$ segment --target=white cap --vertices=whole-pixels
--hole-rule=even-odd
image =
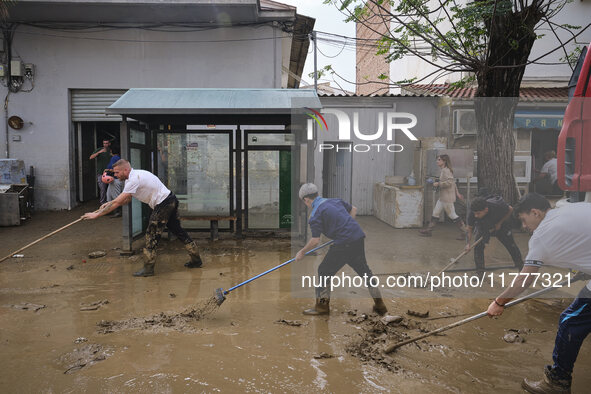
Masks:
[[[301,201],[305,196],[313,194],[318,193],[318,189],[316,185],[312,183],[306,183],[301,186],[298,195]]]

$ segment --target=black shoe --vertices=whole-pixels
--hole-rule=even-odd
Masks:
[[[122,216],[122,213],[119,211],[115,211],[108,216],[111,218],[117,218]]]
[[[190,268],[200,268],[203,264],[202,260],[201,260],[200,256],[195,257],[197,258],[192,258],[191,261],[188,262],[184,264],[185,267]]]

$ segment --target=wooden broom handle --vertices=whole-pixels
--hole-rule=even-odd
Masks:
[[[67,228],[85,219],[81,218],[80,218],[76,220],[50,233],[34,241],[19,249],[0,259],[0,263],[14,255],[40,242],[41,241],[46,239]]]

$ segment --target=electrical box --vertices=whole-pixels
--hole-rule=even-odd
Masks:
[[[25,77],[29,78],[33,78],[35,73],[35,68],[34,64],[29,63],[25,63],[24,66],[24,73]]]
[[[11,76],[16,77],[23,77],[24,75],[24,70],[23,63],[19,60],[12,60],[10,66],[11,64]]]

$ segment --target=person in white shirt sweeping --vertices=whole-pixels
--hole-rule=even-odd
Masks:
[[[140,277],[153,276],[156,257],[156,248],[162,232],[166,226],[184,245],[190,256],[190,261],[184,265],[189,268],[199,268],[203,264],[196,244],[181,226],[178,214],[178,199],[155,175],[148,171],[132,169],[128,161],[121,159],[113,165],[114,174],[120,180],[125,181],[124,189],[117,198],[102,205],[98,211],[86,213],[82,218],[87,219],[94,219],[105,215],[119,207],[129,203],[133,197],[147,204],[153,209],[145,235],[145,246],[143,251],[145,260],[143,268],[132,275]]]
[[[514,210],[521,220],[524,228],[532,233],[529,243],[529,250],[521,274],[536,273],[545,264],[574,270],[591,275],[591,203],[568,203],[560,208],[551,209],[550,204],[546,198],[536,193],[530,193],[522,198]],[[582,343],[591,330],[591,281],[579,293],[576,299],[560,316],[553,354],[553,365],[546,366],[543,380],[539,381],[523,380],[522,387],[530,393],[570,393],[573,368]],[[536,278],[532,275],[521,275],[490,304],[487,311],[489,316],[498,316],[503,313],[505,304],[524,291]]]

